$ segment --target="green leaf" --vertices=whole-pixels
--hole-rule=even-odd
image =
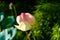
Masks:
[[[5,25],[5,27],[12,26],[15,21],[14,16],[9,16],[4,19],[6,20],[3,20],[2,24],[3,28]]]

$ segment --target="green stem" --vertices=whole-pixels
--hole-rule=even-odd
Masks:
[[[17,14],[15,6],[13,6],[15,14],[15,17],[17,17]]]
[[[27,39],[27,40],[31,40],[30,37],[29,33],[27,32],[26,31]]]

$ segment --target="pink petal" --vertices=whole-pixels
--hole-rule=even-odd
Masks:
[[[16,20],[19,25],[20,23],[20,22],[24,21],[24,13],[21,13],[21,15],[17,16]]]
[[[17,16],[16,20],[18,24],[20,24],[20,20],[21,20],[20,16]]]
[[[25,13],[25,17],[26,21],[30,23],[32,26],[34,24],[35,20],[35,18],[29,13]]]
[[[17,23],[20,24],[21,22],[25,22],[25,21],[32,25],[35,23],[35,18],[29,13],[21,13],[21,15],[17,16]]]

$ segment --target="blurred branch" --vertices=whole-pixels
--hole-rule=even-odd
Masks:
[[[16,7],[14,5],[13,7],[15,15],[16,18],[17,16]]]
[[[27,40],[31,40],[30,37],[29,33],[30,34],[31,33],[25,32],[27,36]]]

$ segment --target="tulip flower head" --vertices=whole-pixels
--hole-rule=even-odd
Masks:
[[[32,24],[33,26],[35,22],[35,18],[29,13],[22,13],[18,16],[17,16],[16,20],[19,25],[15,25],[16,28],[20,30],[25,31],[30,30],[32,28]]]

